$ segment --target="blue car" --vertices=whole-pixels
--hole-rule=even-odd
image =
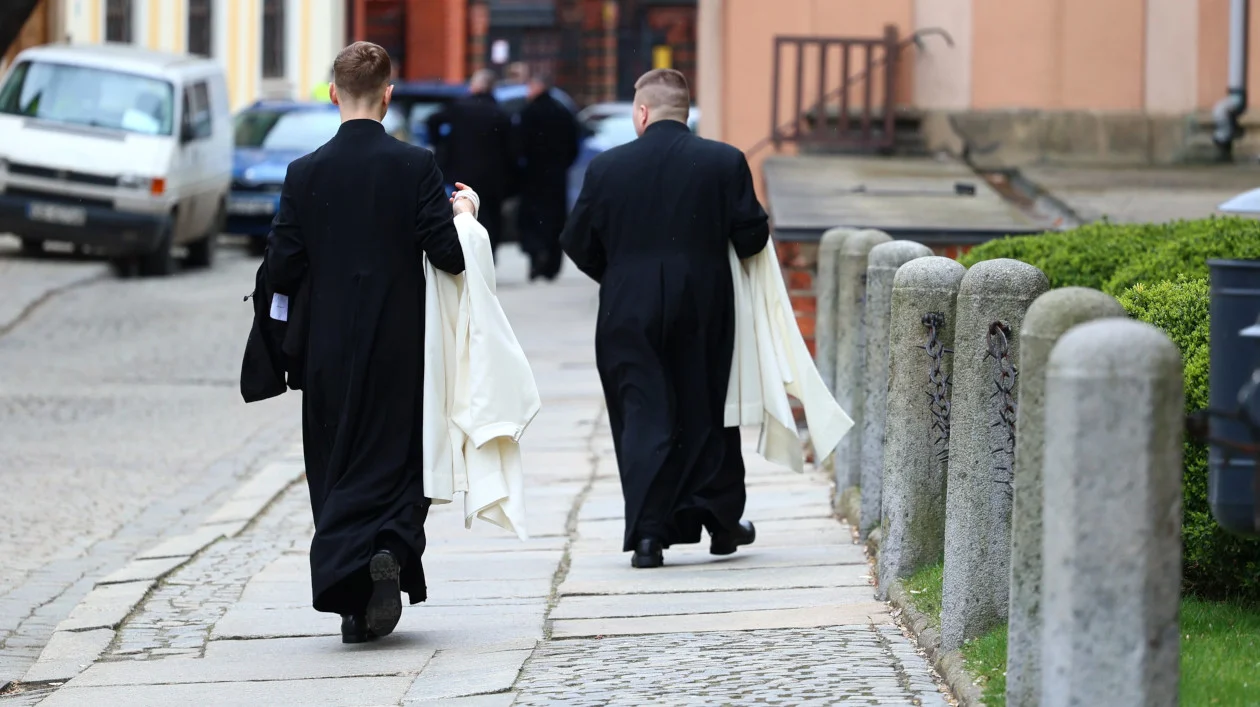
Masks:
[[[328,103],[285,101],[259,101],[239,112],[235,118],[234,133],[235,144],[231,187],[228,204],[227,232],[249,236],[251,253],[261,254],[265,247],[265,240],[279,203],[280,193],[289,162],[316,150],[335,135],[340,125],[339,109]],[[398,132],[403,124],[395,112],[384,121],[387,130]]]

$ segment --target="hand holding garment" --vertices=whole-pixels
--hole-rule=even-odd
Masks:
[[[465,526],[469,528],[476,517],[527,538],[523,493],[523,468],[518,442],[542,405],[531,368],[498,300],[491,246],[486,230],[468,213],[457,215],[454,220],[464,252],[465,273],[454,276],[438,271],[425,261],[426,297],[424,364],[425,419],[423,472],[426,495],[435,503],[451,503],[456,493],[464,493]]]
[[[799,330],[771,239],[761,252],[742,262],[733,247],[730,251],[730,264],[736,291],[736,339],[727,399],[726,426],[761,425],[758,452],[769,461],[782,464],[798,471],[804,471],[804,455],[788,396],[801,401],[816,461],[821,461],[833,452],[843,437],[853,426],[853,422],[826,388]]]

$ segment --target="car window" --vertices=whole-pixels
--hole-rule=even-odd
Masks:
[[[190,128],[193,139],[204,139],[211,137],[212,127],[212,122],[209,100],[208,89],[205,82],[199,82],[185,88],[183,103],[183,120]]]
[[[172,83],[159,79],[116,71],[38,61],[25,61],[13,70],[0,93],[0,112],[71,124],[99,127],[151,135],[172,135],[175,116],[175,97]]]
[[[637,138],[632,117],[628,115],[614,115],[599,121],[592,126],[594,133],[593,139],[601,149],[608,149],[632,141]]]
[[[271,150],[310,152],[320,147],[336,134],[340,126],[340,117],[338,111],[326,110],[304,110],[270,111],[259,110],[244,112],[238,115],[235,126],[235,141],[237,147],[247,147]]]

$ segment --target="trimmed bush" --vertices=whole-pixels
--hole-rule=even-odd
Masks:
[[[1209,277],[1207,261],[1211,259],[1260,259],[1260,221],[1234,217],[1175,222],[1166,225],[1173,237],[1168,238],[1116,270],[1101,289],[1116,296],[1137,283],[1154,283],[1175,278],[1183,274],[1193,279]]]
[[[1211,515],[1207,495],[1207,446],[1187,439],[1184,450],[1183,507],[1183,579],[1187,592],[1205,598],[1227,598],[1260,599],[1260,541],[1233,536],[1224,531]],[[1118,298],[1131,316],[1156,326],[1168,334],[1181,350],[1184,366],[1186,410],[1191,413],[1208,406],[1209,336],[1209,283],[1205,277],[1194,279],[1181,275],[1176,282],[1165,281],[1152,285],[1136,284]]]
[[[1102,289],[1118,270],[1143,257],[1174,236],[1175,231],[1167,225],[1146,224],[1122,225],[1100,222],[1066,231],[998,239],[978,246],[960,258],[960,262],[969,267],[977,262],[998,258],[1013,258],[1036,266],[1047,275],[1052,288],[1078,286]]]

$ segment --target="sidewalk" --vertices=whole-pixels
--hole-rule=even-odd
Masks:
[[[828,478],[774,468],[749,452],[749,509],[760,533],[755,545],[727,558],[711,558],[705,544],[671,549],[661,570],[633,570],[620,548],[622,503],[593,357],[594,287],[571,273],[553,286],[529,286],[504,274],[499,294],[531,359],[544,399],[544,410],[524,437],[530,540],[524,543],[480,521],[465,531],[458,508],[435,506],[428,521],[429,547],[424,557],[430,601],[405,609],[397,633],[369,645],[340,644],[338,618],[311,610],[307,550],[312,528],[304,480],[293,481],[243,529],[213,543],[170,572],[125,619],[99,660],[65,684],[35,684],[17,701],[44,705],[125,704],[129,707],[176,704],[417,705],[504,707],[508,705],[853,704],[880,705],[947,705],[927,664],[873,596],[866,559],[846,528],[831,516]],[[503,258],[506,274],[521,269],[514,258]],[[31,673],[50,666],[57,656],[46,655]]]

